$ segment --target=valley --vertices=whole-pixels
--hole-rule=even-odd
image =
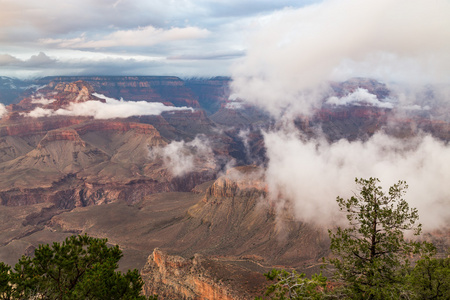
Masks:
[[[329,239],[324,220],[312,222],[299,218],[296,212],[300,208],[281,192],[275,196],[266,172],[271,162],[268,154],[267,133],[283,127],[269,112],[241,101],[230,101],[230,79],[225,77],[205,79],[182,79],[170,76],[114,77],[101,76],[46,77],[29,82],[0,78],[0,102],[4,103],[6,111],[0,121],[0,260],[12,265],[23,255],[31,255],[38,244],[64,240],[69,235],[86,233],[94,237],[108,238],[109,243],[119,245],[125,254],[120,263],[121,270],[139,268],[145,281],[145,290],[148,294],[159,293],[164,300],[172,297],[191,298],[252,299],[261,293],[266,283],[262,273],[276,266],[297,269],[308,274],[318,272],[323,257],[329,256]],[[331,84],[330,97],[343,98],[364,89],[377,99],[376,105],[361,101],[346,105],[334,105],[324,99],[311,115],[296,115],[291,129],[304,140],[321,139],[330,144],[342,141],[366,141],[378,133],[405,140],[426,134],[446,145],[450,139],[449,109],[438,107],[406,112],[392,105],[392,93],[385,84],[373,80],[357,78],[344,82]],[[428,234],[426,238],[435,240],[442,251],[449,247],[450,239],[448,227]]]

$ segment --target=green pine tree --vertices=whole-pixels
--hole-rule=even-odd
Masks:
[[[398,299],[404,296],[406,297],[409,292],[406,288],[405,276],[410,267],[409,257],[414,254],[429,253],[434,249],[431,244],[408,240],[404,236],[404,231],[412,230],[415,236],[421,233],[421,224],[416,224],[418,217],[418,210],[410,207],[403,197],[406,192],[407,186],[404,181],[400,181],[389,188],[388,193],[383,192],[382,188],[378,185],[379,181],[376,177],[368,179],[356,179],[356,183],[359,187],[359,193],[348,199],[337,197],[337,202],[341,211],[346,212],[349,226],[345,228],[337,228],[336,232],[329,231],[331,242],[330,249],[337,258],[329,260],[336,269],[337,278],[343,281],[348,296],[355,299]]]
[[[86,235],[68,237],[63,243],[53,243],[53,245],[41,245],[35,250],[34,257],[23,256],[15,266],[13,270],[8,266],[2,263],[0,265],[0,299],[59,299],[63,300],[76,299],[149,299],[141,294],[143,282],[137,270],[130,270],[125,273],[117,271],[119,260],[122,256],[122,252],[117,245],[111,247],[107,245],[107,239],[99,239],[90,237]],[[149,298],[157,299],[156,295]]]

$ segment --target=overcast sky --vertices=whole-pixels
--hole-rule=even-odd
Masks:
[[[117,0],[0,0],[0,76],[31,77],[50,75],[157,75],[202,76],[230,75],[230,65],[246,54],[246,43],[252,34],[273,15],[285,9],[297,9],[318,1],[306,0]]]

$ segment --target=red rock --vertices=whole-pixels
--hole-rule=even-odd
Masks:
[[[74,128],[77,132],[82,135],[88,132],[93,131],[108,131],[125,132],[133,130],[137,133],[150,135],[159,136],[159,132],[155,128],[155,127],[149,124],[136,123],[123,121],[124,122],[116,121],[103,121],[98,120],[94,121],[88,122]]]
[[[47,133],[44,137],[39,143],[37,147],[40,148],[44,145],[54,141],[74,141],[75,143],[84,147],[85,146],[85,142],[84,142],[76,131],[72,129],[65,129],[61,130],[56,130],[48,131]]]

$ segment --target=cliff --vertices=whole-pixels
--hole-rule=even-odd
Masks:
[[[198,98],[199,103],[204,110],[209,114],[213,114],[218,111],[222,104],[227,102],[230,95],[230,89],[229,85],[232,79],[228,77],[215,77],[208,79],[189,79],[185,81],[186,86],[189,87],[192,91]]]
[[[249,270],[243,266],[252,262],[245,261],[231,263],[224,260],[209,258],[197,254],[191,259],[186,259],[180,256],[170,255],[159,249],[155,249],[149,257],[147,262],[141,272],[142,277],[145,283],[143,292],[147,295],[158,294],[158,299],[179,299],[212,300],[216,299],[229,300],[242,300],[253,299],[257,296],[262,296],[266,284],[266,280],[262,273]]]
[[[70,82],[80,80],[84,81],[90,84],[96,92],[114,98],[118,99],[122,98],[129,101],[141,101],[171,103],[176,106],[185,106],[197,108],[200,107],[198,99],[180,78],[171,76],[71,76],[64,76],[60,77],[49,77],[43,78],[38,81],[41,84],[46,84],[49,82]]]
[[[68,127],[85,122],[88,118],[62,117],[55,117],[47,118],[49,117],[39,118],[26,118],[21,117],[17,119],[6,117],[0,121],[0,137],[9,136],[18,136],[20,137],[44,134],[48,131],[60,128]]]
[[[263,179],[260,170],[254,166],[248,166],[230,170],[226,175],[215,180],[205,192],[203,199],[187,210],[187,216],[177,234],[178,238],[170,243],[171,251],[188,258],[196,253],[207,255],[223,255],[236,257],[249,256],[259,257],[267,265],[286,265],[297,266],[314,265],[322,256],[326,255],[328,247],[328,237],[323,230],[295,220],[288,211],[278,212],[272,202],[266,198],[266,192]]]

